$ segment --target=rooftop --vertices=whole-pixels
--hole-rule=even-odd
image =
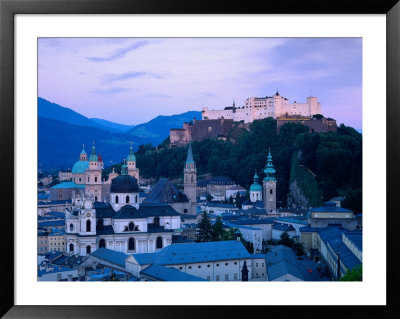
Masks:
[[[128,255],[121,252],[119,252],[112,250],[104,248],[100,248],[91,253],[90,255],[94,257],[122,267],[125,267],[125,260],[128,256]]]
[[[178,270],[174,268],[166,267],[159,265],[152,265],[148,267],[141,271],[141,274],[143,274],[160,281],[207,281],[203,279],[202,278],[185,273]]]

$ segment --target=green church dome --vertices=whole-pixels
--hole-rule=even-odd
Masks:
[[[73,165],[72,169],[72,173],[85,173],[86,169],[88,169],[89,165],[89,162],[87,161],[78,161]]]
[[[92,151],[89,157],[89,161],[92,162],[98,162],[98,157],[95,150],[94,141],[93,144]]]
[[[258,176],[256,172],[255,171],[254,179],[254,183],[251,185],[250,190],[251,191],[261,191],[263,190],[262,186],[258,183]]]
[[[132,141],[131,143],[130,152],[126,159],[127,162],[136,162],[136,158],[133,151]]]

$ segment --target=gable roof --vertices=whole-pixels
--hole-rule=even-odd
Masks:
[[[205,279],[182,272],[174,268],[165,267],[160,265],[151,265],[140,272],[140,273],[148,276],[157,280],[164,281],[206,281]]]
[[[149,264],[170,265],[188,263],[194,263],[209,262],[223,260],[227,260],[243,258],[252,258],[241,242],[235,241],[220,241],[216,242],[188,243],[170,245],[155,253],[133,254],[132,257],[141,265]]]
[[[119,252],[112,250],[104,248],[100,248],[91,253],[90,255],[96,258],[115,264],[119,266],[125,267],[125,260],[128,256],[128,255],[121,252]]]
[[[165,178],[160,178],[156,185],[154,187],[151,193],[144,199],[143,203],[169,203],[184,202],[188,202],[187,196],[178,190],[172,183],[169,179]]]

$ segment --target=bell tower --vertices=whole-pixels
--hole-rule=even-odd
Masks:
[[[102,163],[100,163],[96,151],[95,146],[93,141],[92,151],[89,157],[89,166],[86,171],[85,182],[85,194],[93,197],[95,201],[102,201],[102,178],[101,180],[102,172]]]
[[[130,152],[126,159],[126,162],[128,170],[128,174],[136,179],[139,185],[139,175],[140,171],[139,170],[136,166],[136,158],[134,154],[133,149],[132,143],[131,141]]]
[[[193,159],[191,144],[189,144],[188,152],[187,157],[184,168],[184,192],[188,198],[191,205],[191,213],[195,213],[196,201],[197,176],[197,172],[196,165]]]
[[[276,211],[276,185],[277,181],[274,175],[275,175],[276,171],[274,168],[272,161],[272,156],[270,150],[269,151],[267,158],[267,163],[265,168],[264,171],[266,175],[263,181],[263,192],[264,208],[268,213]]]

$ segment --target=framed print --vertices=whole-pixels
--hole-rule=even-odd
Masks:
[[[400,4],[396,1],[349,1],[345,6],[336,1],[317,3],[292,1],[222,5],[218,3],[169,1],[0,1],[1,31],[1,136],[4,189],[2,195],[5,241],[1,266],[3,275],[1,313],[5,318],[124,317],[195,316],[223,315],[246,316],[253,309],[296,316],[324,310],[343,317],[369,312],[379,316],[394,316],[398,311],[395,301],[394,253],[396,246],[395,182],[398,178],[399,88]]]

